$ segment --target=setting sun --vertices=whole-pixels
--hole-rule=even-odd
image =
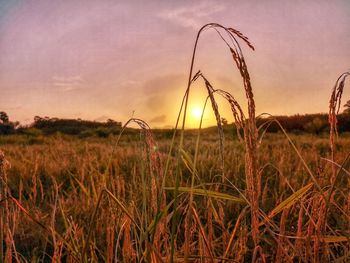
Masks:
[[[192,107],[191,114],[194,119],[200,119],[202,115],[203,110],[202,109],[198,107],[194,107],[193,109]]]

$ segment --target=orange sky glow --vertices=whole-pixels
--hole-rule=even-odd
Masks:
[[[17,120],[23,123],[31,123],[35,115],[63,118],[78,118],[102,121],[111,118],[124,123],[132,116],[145,120],[153,127],[173,127],[186,87],[193,45],[198,29],[207,22],[215,22],[237,29],[247,36],[255,48],[254,52],[241,43],[251,77],[256,105],[257,114],[265,112],[277,115],[285,115],[327,112],[330,93],[335,81],[340,74],[350,69],[350,2],[346,0],[326,1],[281,1],[277,0],[261,1],[216,1],[212,0],[198,1],[173,1],[151,0],[114,1],[110,0],[96,1],[71,0],[55,1],[14,0],[0,2],[0,111],[6,111],[12,120]],[[194,72],[201,70],[215,87],[229,91],[245,106],[245,99],[240,76],[225,45],[213,30],[206,30],[201,37]],[[206,96],[205,86],[199,80],[190,93],[188,127],[196,127],[199,123],[199,118]],[[214,116],[209,102],[203,118],[203,126],[215,125]],[[232,122],[229,106],[219,99],[218,104],[222,116]],[[350,99],[350,92],[345,91],[344,100]]]

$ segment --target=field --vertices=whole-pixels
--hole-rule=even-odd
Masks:
[[[122,128],[119,135],[106,135],[107,138],[69,136],[58,133],[48,136],[37,134],[0,136],[0,147],[4,153],[0,155],[1,188],[0,197],[1,205],[0,260],[7,262],[190,262],[348,262],[350,257],[350,224],[349,161],[350,137],[345,133],[337,134],[337,117],[347,72],[339,77],[330,96],[329,117],[329,132],[317,135],[287,133],[275,118],[267,114],[257,117],[255,113],[255,103],[248,70],[239,41],[250,48],[255,49],[240,31],[217,24],[207,24],[200,29],[195,42],[188,82],[174,130],[170,132],[152,131],[144,121],[132,117]],[[194,73],[195,54],[200,34],[207,29],[215,30],[228,48],[241,77],[248,107],[244,110],[231,93],[220,89],[215,89],[201,71]],[[202,81],[208,94],[206,103],[211,105],[217,124],[216,129],[185,130],[191,84]],[[229,103],[236,128],[229,128],[222,120],[215,96],[221,96]],[[140,127],[137,132],[122,134],[131,122]],[[273,123],[280,131],[274,134],[266,132]]]
[[[13,258],[21,261],[25,259],[48,261],[80,261],[85,245],[89,241],[85,254],[93,261],[142,261],[167,262],[170,256],[173,219],[173,191],[163,191],[158,185],[167,157],[171,140],[159,137],[155,151],[159,153],[161,167],[151,172],[142,136],[122,136],[118,146],[114,146],[117,138],[83,140],[72,137],[57,136],[40,138],[35,142],[26,137],[1,137],[1,146],[10,165],[6,165],[7,183],[16,202],[6,200],[5,222],[11,235],[5,241],[7,253],[12,253]],[[261,169],[260,228],[260,247],[268,261],[313,261],[318,257],[321,262],[347,255],[349,246],[346,239],[339,237],[346,235],[349,228],[347,217],[349,210],[348,194],[346,178],[339,178],[335,196],[331,199],[322,236],[317,232],[323,203],[319,194],[301,160],[283,134],[267,134],[261,144]],[[224,169],[222,174],[218,137],[213,133],[201,136],[196,168],[198,177],[195,183],[193,205],[194,218],[186,222],[190,194],[180,187],[175,228],[175,261],[182,261],[188,248],[188,260],[204,258],[242,262],[251,260],[254,253],[251,237],[249,206],[245,200],[245,177],[244,146],[226,133],[224,156]],[[319,183],[325,191],[329,188],[328,177],[331,172],[329,142],[326,136],[301,135],[290,137]],[[184,144],[185,153],[179,166],[174,159],[165,178],[165,187],[175,186],[176,168],[181,167],[180,186],[191,188],[191,161],[195,150],[196,134],[187,134]],[[346,159],[350,145],[350,137],[339,138],[337,145],[337,159],[342,160]],[[306,186],[310,186],[299,195],[300,199],[288,200],[293,193]],[[100,201],[99,197],[105,188],[109,190]],[[154,221],[158,222],[155,228],[150,227]],[[319,237],[318,251],[314,252]],[[265,221],[267,214],[270,219]],[[325,236],[329,237],[324,243]]]

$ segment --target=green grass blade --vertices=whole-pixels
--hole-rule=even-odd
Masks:
[[[296,203],[298,201],[311,189],[314,184],[312,183],[309,184],[303,187],[291,195],[274,208],[269,214],[268,218],[270,219],[276,215],[281,212],[285,209],[290,207]]]
[[[214,191],[210,191],[196,188],[192,188],[192,191],[194,195],[204,196],[214,198],[227,200],[239,203],[246,203],[243,199],[224,193],[222,193]],[[191,193],[191,188],[189,187],[179,187],[178,190],[179,192],[186,193]],[[163,189],[170,191],[174,191],[175,187],[166,187]]]

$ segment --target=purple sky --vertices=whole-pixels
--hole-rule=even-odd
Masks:
[[[14,0],[0,2],[0,110],[6,111],[12,120],[30,123],[35,115],[55,117],[100,120],[110,118],[125,122],[132,114],[149,122],[152,127],[173,126],[186,85],[193,43],[197,30],[206,22],[216,22],[238,29],[246,35],[257,49],[253,52],[242,44],[251,76],[258,113],[285,114],[326,112],[331,89],[337,77],[343,72],[350,69],[350,1],[257,1],[169,1],[159,0],[137,1],[101,1],[71,0],[55,1]],[[214,31],[206,31],[200,41],[196,70],[201,69],[214,86],[229,91],[245,105],[240,77],[224,44],[218,38]],[[190,107],[201,107],[205,95],[205,88],[196,84],[190,99]],[[210,106],[205,116],[204,125],[214,124]],[[232,121],[227,105],[219,105],[223,116]],[[345,92],[344,101],[350,98],[350,92]]]

